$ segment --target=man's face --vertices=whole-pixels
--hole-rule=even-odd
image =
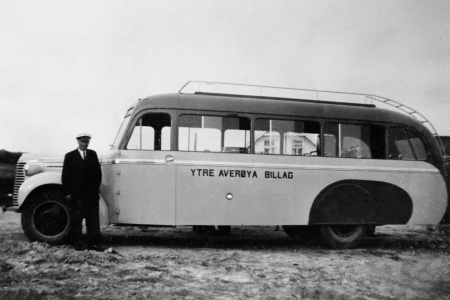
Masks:
[[[90,141],[91,140],[86,138],[82,138],[77,140],[78,142],[79,148],[81,151],[85,151],[88,147]]]

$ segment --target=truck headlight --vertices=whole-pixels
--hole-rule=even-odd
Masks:
[[[24,166],[26,176],[31,176],[35,175],[44,171],[44,167],[42,164],[34,162],[29,162]]]

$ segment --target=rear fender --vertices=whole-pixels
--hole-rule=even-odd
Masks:
[[[311,209],[309,223],[309,225],[328,224],[371,224],[375,225],[388,224],[406,224],[411,217],[413,209],[413,206],[411,198],[406,191],[395,185],[389,183],[376,181],[354,180],[343,180],[330,185],[321,192],[316,199]]]

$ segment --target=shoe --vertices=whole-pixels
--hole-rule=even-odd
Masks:
[[[74,249],[77,251],[82,251],[83,249],[82,244],[76,244],[75,246],[74,244]]]
[[[102,247],[99,245],[89,245],[88,248],[88,250],[96,251],[98,252],[102,252],[106,250],[106,249]]]

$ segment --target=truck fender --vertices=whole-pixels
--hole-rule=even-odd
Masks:
[[[37,174],[31,177],[29,177],[24,181],[19,189],[18,194],[18,200],[19,208],[32,191],[41,186],[46,185],[54,184],[58,185],[62,185],[61,178],[61,173],[51,172],[45,172],[43,173]]]

